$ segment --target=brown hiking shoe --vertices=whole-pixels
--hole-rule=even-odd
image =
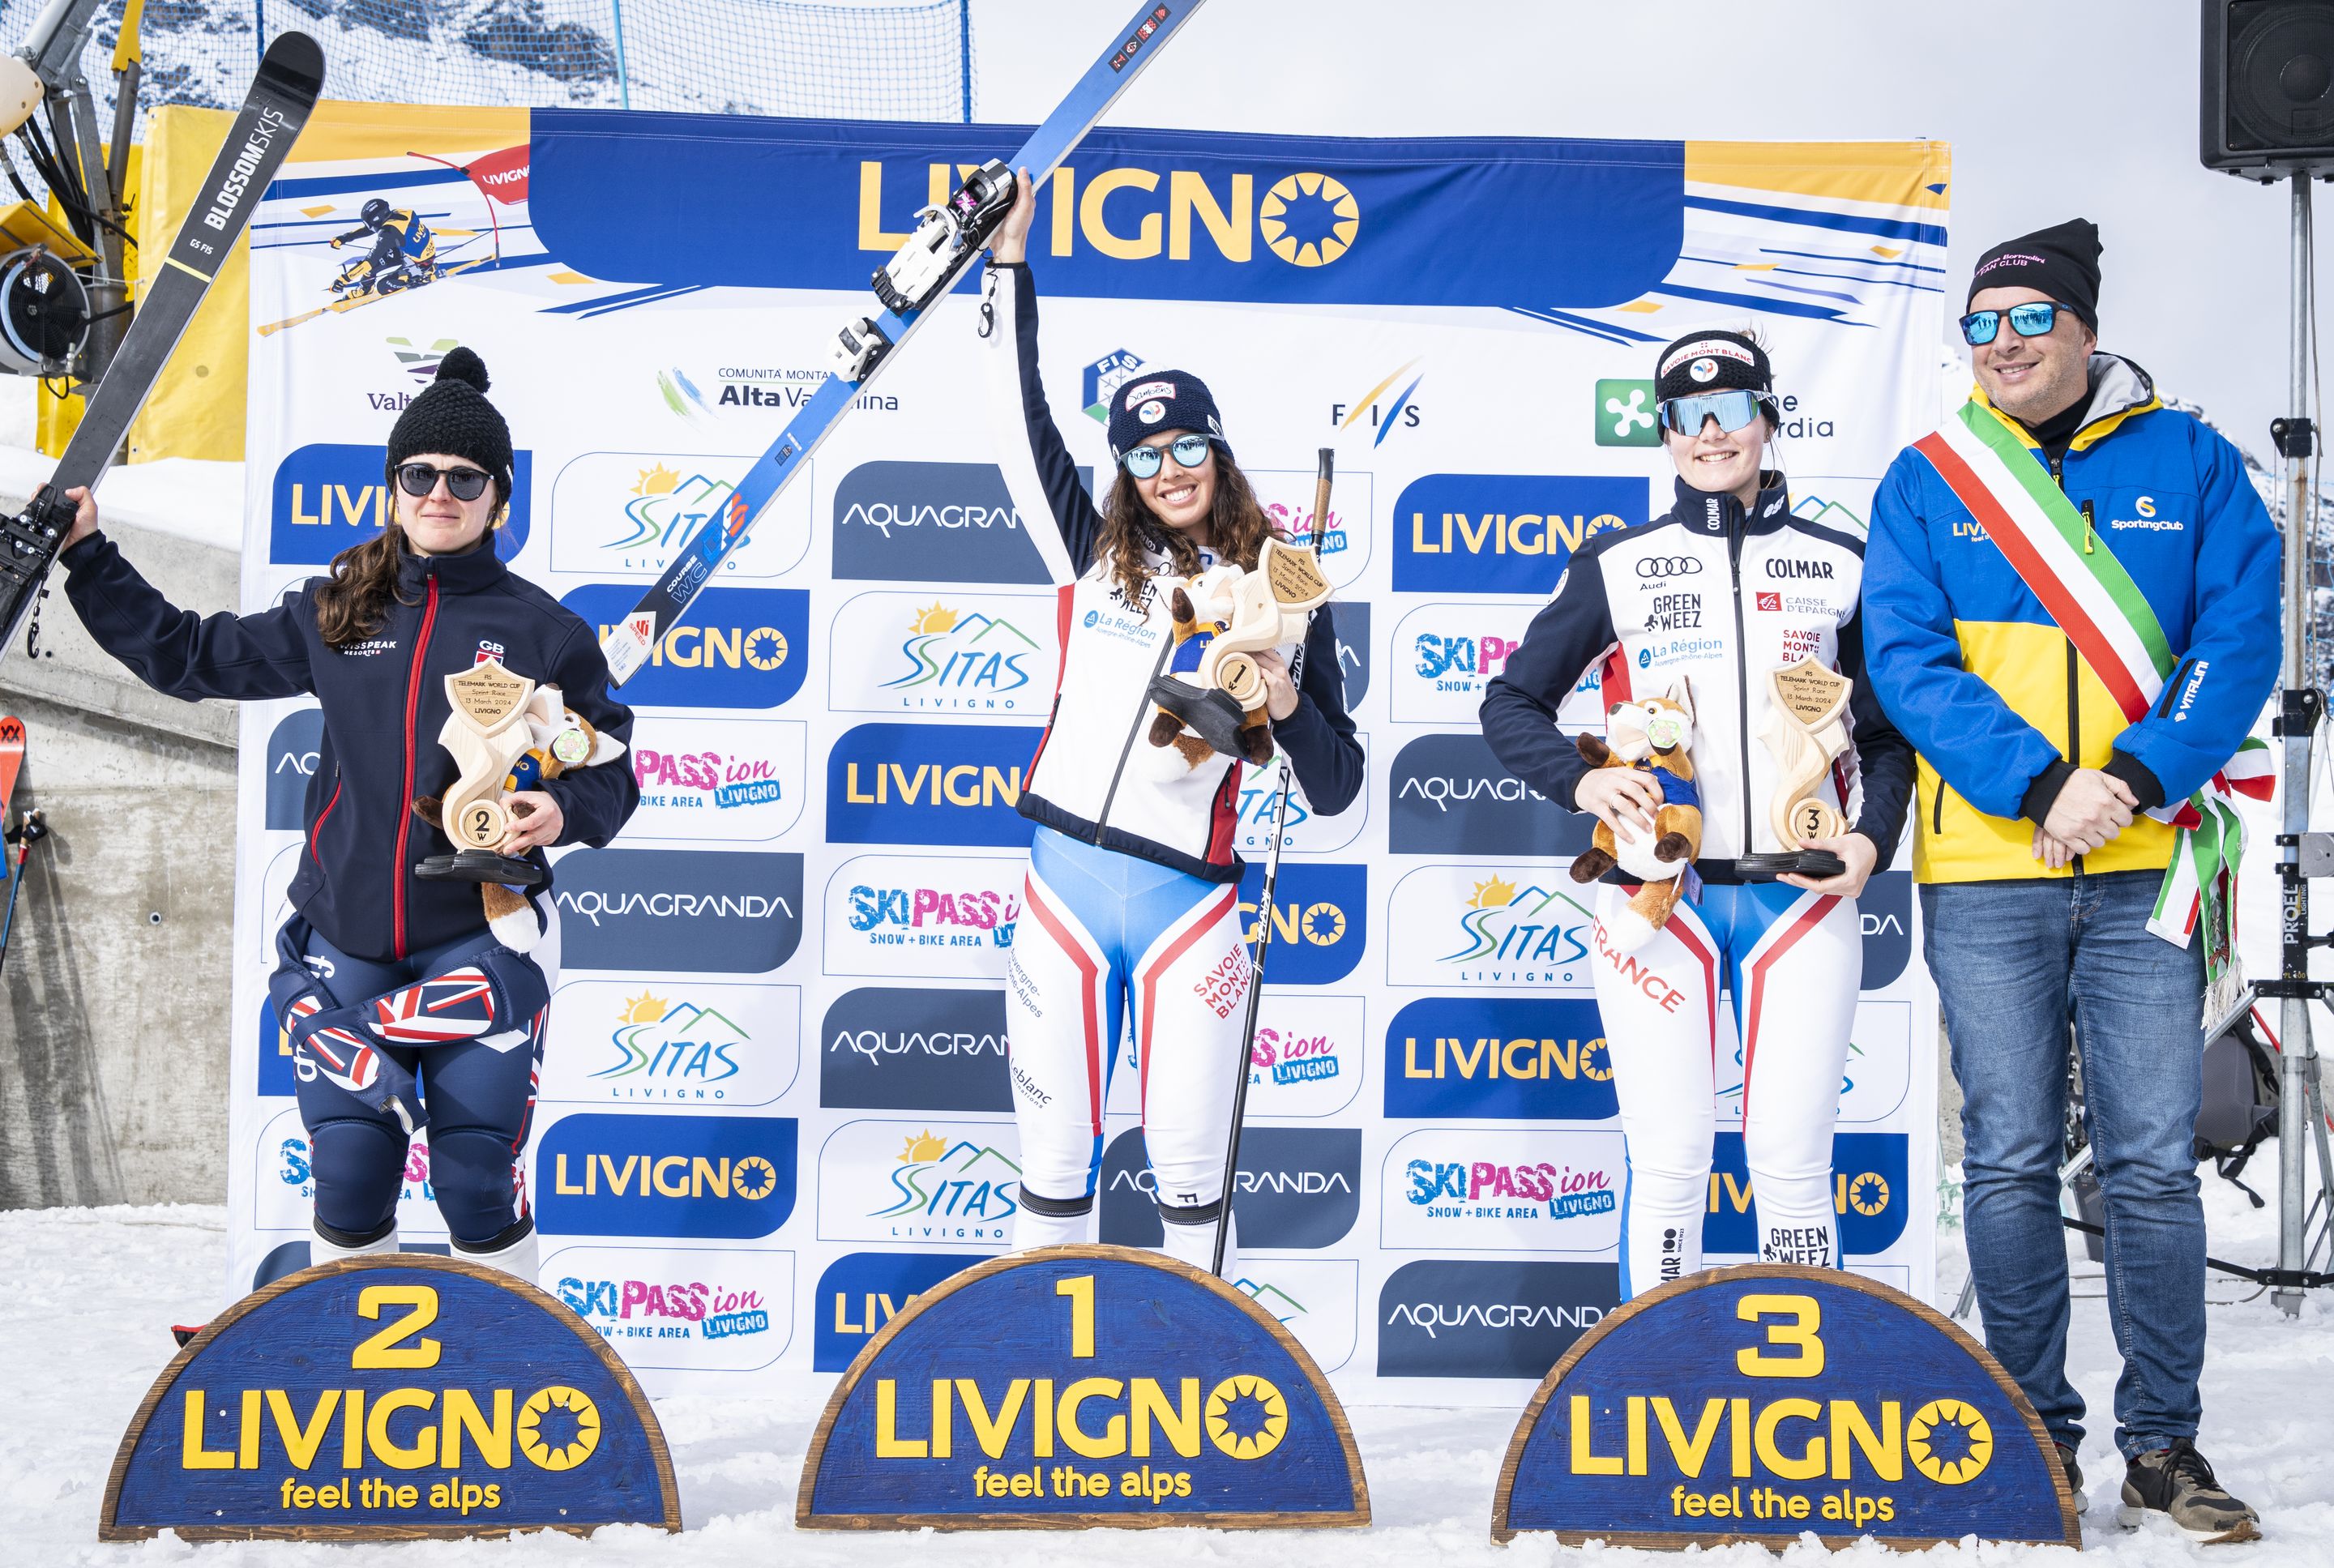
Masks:
[[[2146,1452],[2128,1461],[2122,1493],[2121,1523],[2127,1527],[2138,1525],[2151,1515],[2165,1517],[2190,1539],[2207,1544],[2256,1540],[2260,1534],[2258,1515],[2219,1485],[2210,1467],[2188,1438],[2180,1438],[2167,1448]]]

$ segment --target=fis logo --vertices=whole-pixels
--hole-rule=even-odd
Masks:
[[[396,504],[386,476],[387,447],[315,442],[294,449],[279,462],[271,486],[269,560],[278,565],[323,564],[345,549],[375,537],[393,514]],[[506,515],[494,534],[496,554],[506,563],[516,558],[530,537],[533,451],[523,449],[514,452],[514,488]]]
[[[1085,366],[1082,373],[1082,405],[1086,415],[1099,423],[1107,425],[1111,402],[1120,390],[1143,371],[1146,362],[1130,351],[1119,349]]]
[[[1630,525],[1646,515],[1647,491],[1644,481],[1567,476],[1433,474],[1418,478],[1402,491],[1394,510],[1394,589],[1409,592],[1550,594],[1573,551],[1597,534]]]
[[[836,842],[881,842],[1027,847],[1032,825],[1016,813],[1024,770],[1043,732],[1034,726],[873,723],[856,726],[841,736],[830,755],[826,772],[827,839]]]
[[[1381,446],[1394,428],[1416,428],[1423,421],[1423,411],[1413,398],[1423,379],[1423,372],[1412,374],[1420,361],[1414,358],[1394,371],[1351,405],[1333,402],[1329,418],[1339,434],[1365,420],[1374,432],[1372,448]],[[1403,382],[1401,390],[1386,397],[1397,381]]]
[[[667,628],[651,644],[649,660],[625,685],[622,697],[635,706],[745,708],[773,708],[793,698],[801,688],[805,670],[809,595],[805,590],[710,588],[699,594],[683,620]],[[593,584],[571,590],[561,601],[604,638],[638,601],[640,591],[628,585]]]
[[[1599,1015],[1593,1001],[1435,996],[1411,1003],[1397,1014],[1386,1031],[1384,1105],[1389,1118],[1601,1121],[1616,1113],[1610,1061]]]
[[[544,1133],[535,1159],[542,1227],[553,1235],[748,1238],[770,1235],[785,1225],[795,1208],[797,1123],[791,1118],[585,1112],[560,1119]]]

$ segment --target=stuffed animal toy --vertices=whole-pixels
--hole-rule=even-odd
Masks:
[[[1312,549],[1267,539],[1253,572],[1225,564],[1169,587],[1173,643],[1168,670],[1152,683],[1152,695],[1159,708],[1147,736],[1153,746],[1173,746],[1194,769],[1214,753],[1261,765],[1272,756],[1266,686],[1255,653],[1304,640],[1311,611],[1327,601],[1331,589]]]
[[[522,714],[529,736],[529,748],[514,762],[502,787],[506,794],[533,791],[576,768],[604,765],[623,755],[625,744],[598,730],[564,705],[560,688],[549,684],[535,686]],[[502,946],[524,954],[535,947],[541,935],[532,909],[523,892],[497,882],[481,883],[482,901],[489,928]],[[432,796],[415,800],[412,809],[435,830],[440,823],[441,802]],[[444,729],[453,732],[459,721],[450,714]],[[521,815],[530,809],[523,804],[516,809]]]
[[[1577,882],[1587,883],[1617,866],[1643,884],[1606,928],[1607,939],[1616,951],[1633,951],[1664,926],[1686,889],[1686,875],[1702,845],[1703,822],[1689,750],[1693,723],[1690,689],[1683,680],[1664,696],[1615,703],[1608,712],[1606,737],[1581,734],[1576,742],[1582,757],[1597,768],[1632,767],[1653,773],[1661,784],[1664,802],[1654,813],[1654,832],[1622,843],[1601,819],[1595,827],[1592,850],[1574,859],[1570,874]]]

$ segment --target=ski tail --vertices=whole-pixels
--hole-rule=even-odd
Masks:
[[[882,313],[852,321],[842,328],[825,382],[798,409],[778,438],[738,482],[722,513],[705,521],[633,609],[603,636],[602,646],[613,684],[620,686],[646,663],[661,638],[677,625],[703,587],[848,411],[855,399],[954,286],[1009,208],[1017,170],[1027,168],[1033,183],[1043,184],[1204,0],[1148,0],[1113,38],[1078,82],[1010,159],[982,165],[946,203],[923,209],[916,230],[872,280]]]
[[[286,32],[269,45],[253,85],[195,202],[167,253],[145,252],[148,283],[141,303],[106,373],[88,397],[84,413],[50,480],[21,515],[0,523],[0,655],[4,658],[35,603],[73,515],[66,490],[93,485],[103,475],[214,280],[304,127],[323,85],[323,60],[318,45],[304,33]]]

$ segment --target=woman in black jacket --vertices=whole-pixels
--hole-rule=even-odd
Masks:
[[[506,570],[493,540],[513,490],[509,427],[486,398],[487,373],[476,352],[458,347],[401,415],[388,443],[386,471],[395,519],[270,611],[202,618],[171,606],[98,530],[97,506],[84,490],[63,554],[69,599],[94,640],[157,690],[186,699],[318,697],[324,730],[305,805],[306,840],[269,992],[294,1052],[296,1096],[309,1134],[314,1189],[314,1260],[397,1249],[396,1205],[410,1134],[429,1125],[430,1182],[458,1255],[534,1279],[536,1245],[520,1173],[559,948],[545,846],[609,842],[638,803],[632,768],[608,757],[629,739],[633,716],[609,694],[607,669],[590,627],[541,590]],[[427,807],[455,783],[456,763],[438,737],[450,710],[444,680],[487,659],[559,692],[584,732],[555,749],[597,757],[505,798],[516,819],[499,850],[545,871],[523,909],[489,927],[477,884],[417,878],[416,863],[450,847]],[[415,1081],[427,1050],[428,1111]]]

